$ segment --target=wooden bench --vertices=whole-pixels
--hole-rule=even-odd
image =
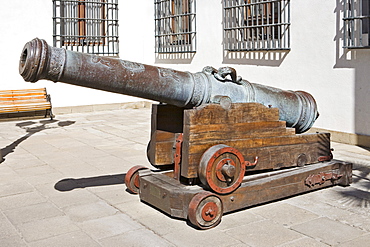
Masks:
[[[40,89],[33,89],[11,90],[0,90],[0,119],[12,118],[17,117],[32,117],[42,115],[45,117],[50,116],[51,119],[53,119],[52,108],[50,97],[47,93],[45,87]]]

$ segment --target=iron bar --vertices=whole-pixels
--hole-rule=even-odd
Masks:
[[[195,9],[195,0],[188,0],[184,1],[176,0],[155,0],[155,14],[154,18],[155,22],[155,49],[156,53],[192,53],[196,51],[196,27],[195,22],[196,18]]]
[[[224,3],[224,49],[230,51],[244,51],[267,50],[290,50],[290,21],[289,0],[272,0],[268,1],[264,0],[242,0],[242,2],[236,1],[229,1],[225,0]]]
[[[118,14],[118,4],[117,0],[53,0],[53,31],[53,46],[62,47],[74,51],[80,51],[99,55],[118,56]]]
[[[352,0],[345,0],[344,4],[343,13],[343,48],[352,49],[366,49],[370,48],[370,37],[368,28],[368,24],[370,17],[369,0],[360,0],[356,1]]]

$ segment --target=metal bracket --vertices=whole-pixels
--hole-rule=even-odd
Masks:
[[[181,154],[183,138],[183,133],[180,133],[176,139],[174,159],[174,179],[179,179],[180,177],[180,172]]]
[[[337,172],[330,172],[324,173],[326,172],[321,172],[321,173],[313,175],[308,176],[305,181],[305,184],[310,187],[312,187],[316,185],[317,184],[321,185],[325,183],[326,181],[330,180],[332,181],[337,180],[343,176],[342,174],[338,174]]]
[[[257,156],[256,155],[254,162],[252,163],[248,161],[245,161],[245,166],[248,167],[253,167],[257,165],[259,157]]]
[[[318,159],[319,162],[328,161],[332,160],[333,158],[332,150],[333,152],[334,150],[335,149],[331,149],[330,154],[327,156],[320,156]]]

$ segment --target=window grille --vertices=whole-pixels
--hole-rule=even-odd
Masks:
[[[156,42],[155,47],[156,53],[194,53],[196,50],[196,27],[195,0],[155,0],[155,38]]]
[[[344,48],[370,48],[370,37],[369,33],[370,29],[370,0],[345,0],[344,7],[344,19],[343,17],[344,25]]]
[[[230,51],[246,51],[269,50],[290,50],[290,0],[224,0],[224,22],[224,49]]]
[[[118,0],[53,0],[53,45],[57,47],[62,47],[71,50],[99,55],[118,56]]]

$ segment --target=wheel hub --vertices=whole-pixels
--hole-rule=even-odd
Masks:
[[[208,221],[208,222],[214,220],[218,213],[218,209],[217,206],[215,202],[207,202],[203,207],[201,215],[202,215],[203,220]]]

